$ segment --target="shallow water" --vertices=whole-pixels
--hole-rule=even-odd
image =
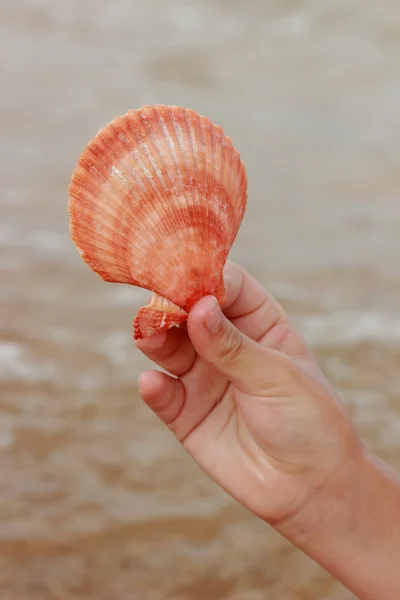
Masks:
[[[400,6],[397,0],[300,0],[284,1],[204,0],[88,1],[17,0],[0,5],[1,90],[0,231],[0,447],[3,475],[0,485],[0,597],[6,599],[95,599],[258,600],[347,600],[353,597],[318,567],[242,509],[205,477],[137,398],[137,374],[149,364],[132,348],[131,320],[147,293],[104,283],[83,264],[69,239],[66,207],[69,178],[77,157],[90,137],[113,116],[150,102],[174,103],[195,108],[223,126],[241,152],[249,171],[250,195],[247,213],[231,256],[258,277],[282,301],[309,340],[329,377],[335,384],[368,445],[400,470],[400,330],[399,229],[400,207]]]

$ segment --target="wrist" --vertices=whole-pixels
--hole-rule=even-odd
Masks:
[[[399,596],[400,582],[400,571],[398,567],[400,551],[400,477],[377,458],[370,455],[362,449],[358,454],[351,457],[337,474],[309,499],[305,505],[292,517],[277,525],[276,529],[290,541],[310,556],[356,594],[361,600],[393,600]]]

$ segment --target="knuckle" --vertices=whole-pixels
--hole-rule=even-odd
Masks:
[[[162,355],[162,359],[168,361],[174,358],[179,351],[181,345],[180,340],[171,338],[169,344],[167,344]]]
[[[237,361],[240,357],[243,351],[244,345],[244,341],[241,335],[237,330],[232,327],[228,331],[224,337],[220,354],[220,358],[225,362],[233,363]]]
[[[153,357],[159,360],[166,361],[172,359],[179,350],[180,346],[181,340],[176,334],[175,331],[172,330],[167,333],[167,338],[163,346],[154,352],[153,353]]]

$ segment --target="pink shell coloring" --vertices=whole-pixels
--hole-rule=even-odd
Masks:
[[[71,235],[84,261],[106,281],[129,284],[150,290],[154,293],[149,304],[140,309],[134,321],[134,339],[147,337],[185,321],[191,308],[203,295],[215,295],[220,303],[226,299],[222,275],[223,268],[242,221],[247,201],[247,176],[238,152],[220,128],[192,110],[171,106],[154,105],[133,110],[109,123],[91,140],[77,162],[69,188],[69,211]]]

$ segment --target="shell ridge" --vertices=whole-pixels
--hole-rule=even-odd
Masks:
[[[210,125],[209,121],[204,117],[200,117],[201,126],[200,129],[202,136],[203,145],[202,152],[203,157],[204,161],[204,168],[205,190],[204,195],[206,199],[206,207],[207,205],[206,215],[207,223],[210,218],[209,204],[210,194],[210,182],[209,155],[206,151],[208,144],[208,132]],[[210,244],[211,236],[211,231],[209,227],[207,227],[207,247],[211,248]]]
[[[232,163],[234,156],[234,154],[232,146],[230,146],[229,164],[231,168],[230,168],[227,179],[227,183],[226,183],[229,195],[231,198],[235,198],[235,183],[237,174],[235,170],[233,169],[232,168]],[[236,206],[236,202],[234,202],[232,206],[233,212],[234,213]]]
[[[211,128],[211,172],[211,180],[213,185],[214,186],[214,181],[216,181],[216,172],[215,174],[217,163],[216,157],[215,140],[215,129]],[[219,200],[215,203],[217,209],[211,212],[211,216],[212,224],[211,230],[215,232],[216,225],[217,211],[220,212]],[[213,186],[212,195],[215,201],[216,200],[215,195],[216,191]],[[220,214],[218,216],[220,221]]]
[[[176,184],[171,173],[171,169],[168,166],[168,162],[174,163],[173,155],[172,157],[170,149],[168,142],[168,132],[162,126],[160,122],[160,115],[156,113],[156,109],[154,106],[152,110],[153,115],[153,119],[157,124],[160,130],[163,134],[166,141],[166,148],[168,149],[168,153],[170,157],[170,162],[167,156],[158,139],[157,140],[157,135],[154,135],[154,144],[162,161],[163,161],[166,176],[168,179],[170,186],[174,193],[176,193]],[[170,222],[169,215],[166,208],[165,220],[166,222],[166,230],[169,236],[173,232],[170,227]],[[175,233],[179,234],[176,236],[179,238],[181,247],[183,247],[184,242],[182,236],[182,230],[180,229]],[[174,257],[171,257],[172,264]]]
[[[118,245],[116,244],[118,237],[115,226],[117,222],[119,231],[122,222],[125,238],[130,227],[125,220],[117,217],[125,214],[125,204],[124,200],[126,194],[121,198],[121,194],[116,194],[115,191],[113,177],[104,178],[107,187],[100,187],[100,192],[93,197],[101,200],[93,201],[93,225],[98,233],[99,227],[98,223],[103,221],[107,223],[110,219],[103,219],[104,213],[113,216],[114,232],[111,242],[115,250]],[[122,159],[117,153],[117,148],[120,149],[120,140],[118,132],[121,130],[121,118],[117,117],[117,119],[104,128],[89,145],[87,159],[92,165],[94,159],[100,156],[104,159],[104,148],[112,158],[111,165],[108,169],[103,168],[100,170],[111,172],[114,176],[115,170],[115,165],[120,165]],[[124,262],[126,270],[130,273],[129,265],[127,262],[127,256],[123,254],[118,258],[118,263]],[[110,201],[109,193],[110,187],[114,193]],[[130,274],[130,281],[135,282],[134,278]],[[97,165],[100,169],[103,165]],[[90,165],[88,170],[92,171]],[[110,142],[114,139],[114,144]],[[120,271],[115,270],[116,274]],[[90,193],[88,189],[86,193]]]
[[[148,185],[153,192],[155,196],[161,196],[166,202],[158,202],[157,206],[152,206],[152,212],[156,213],[161,208],[164,213],[164,206],[167,202],[167,197],[162,188],[160,189],[158,185],[154,183],[154,178],[152,178],[150,173],[140,156],[141,153],[148,157],[149,153],[146,144],[139,138],[138,127],[135,127],[135,121],[132,119],[130,124],[132,125],[129,130],[130,136],[134,146],[134,150],[140,149],[141,150],[134,153],[134,161],[135,165],[138,165],[146,179]],[[150,232],[153,236],[155,233],[161,245],[163,233],[162,227],[154,228]],[[144,251],[137,254],[139,260],[143,260],[146,254],[146,250],[138,245],[134,245],[131,239],[131,246],[136,249],[139,248]],[[152,141],[145,120],[142,119],[142,115],[140,113],[139,118],[140,123],[146,130],[147,136],[147,140]],[[146,203],[146,194],[142,199]],[[161,222],[165,221],[161,218]],[[139,231],[135,233],[138,235]]]
[[[159,190],[153,187],[149,177],[149,172],[140,156],[146,146],[139,137],[139,125],[142,126],[146,125],[145,120],[141,118],[143,113],[136,115],[134,111],[130,111],[127,121],[128,128],[126,129],[126,133],[131,144],[128,154],[128,160],[124,166],[125,170],[129,169],[130,174],[137,186],[136,193],[136,200],[139,199],[141,204],[148,206],[147,197],[151,188],[155,195],[159,195]],[[153,289],[147,280],[143,280],[134,270],[138,271],[138,264],[145,264],[148,248],[134,242],[135,237],[137,241],[146,231],[140,216],[137,220],[133,219],[130,235],[128,235],[130,247],[134,249],[135,262],[131,259],[129,267],[136,286],[146,289]],[[162,229],[155,227],[150,227],[150,231],[147,227],[147,237],[150,235],[157,237],[156,243],[162,244]],[[130,193],[131,216],[137,213],[135,205],[135,197]],[[157,217],[157,210],[160,206],[164,207],[164,203],[157,203],[157,206],[152,206],[152,211]],[[146,126],[147,140],[152,139]],[[168,257],[164,257],[167,263],[170,264]],[[156,285],[157,291],[161,291],[160,287]],[[142,178],[138,171],[138,166],[142,174]]]
[[[162,198],[163,202],[157,202],[158,209],[162,216],[161,220],[165,230],[165,223],[168,223],[168,207],[170,195],[167,195],[166,191],[167,187],[162,170],[158,167],[157,162],[148,150],[147,146],[143,144],[142,149],[146,154],[160,184],[157,188],[159,197]],[[139,114],[139,118],[142,126],[145,130],[149,144],[154,148],[161,161],[163,158],[160,149],[156,141],[157,137],[153,129],[149,127],[145,114],[142,110]],[[171,259],[168,255],[166,258],[168,264],[172,267],[173,265]],[[162,241],[162,230],[160,233],[160,241]],[[136,140],[137,138],[137,133],[135,132]]]
[[[116,250],[121,250],[119,257],[119,261],[126,253],[126,243],[124,238],[118,235],[116,231],[111,229],[112,228],[103,224],[103,231],[101,232],[97,229],[96,236],[96,243],[92,241],[93,235],[92,230],[89,223],[85,224],[80,223],[80,229],[82,233],[87,233],[88,235],[85,241],[86,245],[98,250],[104,249],[111,243],[115,251]],[[136,254],[140,260],[145,256],[145,251],[141,248],[136,248]],[[129,263],[126,264],[126,269],[130,274],[132,281],[137,281],[132,272]]]
[[[209,204],[208,189],[207,166],[207,161],[205,149],[206,147],[206,139],[204,133],[204,123],[206,122],[205,118],[200,116],[201,115],[196,115],[196,118],[200,142],[199,155],[201,157],[203,174],[203,192],[205,200],[205,212],[207,223],[208,225],[209,211],[210,209]],[[210,249],[210,242],[211,236],[209,227],[207,226],[205,232],[205,247]]]
[[[82,221],[76,215],[70,203],[71,223],[77,245],[81,235],[75,233],[79,229],[83,235],[86,228],[97,229],[99,236],[95,238],[86,236],[82,243],[84,254],[91,266],[100,276],[109,280],[114,276],[117,280],[123,272],[123,283],[129,282],[145,289],[151,289],[149,282],[137,277],[128,266],[123,271],[115,265],[120,264],[130,257],[127,252],[119,252],[121,242],[126,246],[119,236],[127,238],[127,232],[136,226],[134,204],[138,200],[144,201],[146,197],[146,187],[132,166],[131,146],[133,141],[126,128],[127,118],[117,117],[117,126],[113,122],[101,130],[99,136],[89,142],[87,149],[83,152],[73,175],[73,180],[70,186],[70,193],[78,199],[79,193],[73,194],[74,185],[79,191],[79,178],[91,184],[84,186],[85,196],[83,203],[75,204],[75,208],[79,207],[79,215],[87,214],[86,227],[82,228]],[[93,253],[97,254],[102,251],[104,239],[99,231],[97,223],[102,220],[102,228],[113,220],[113,229],[108,228],[111,237],[110,244],[118,255],[117,262],[113,265],[109,255],[104,259],[106,268],[111,266],[111,273],[105,274],[105,267],[99,266],[99,259],[93,260],[88,259]],[[119,166],[118,171],[123,171],[125,175],[122,179],[126,189],[125,180],[130,176],[135,182],[135,194],[130,193],[121,200],[119,193],[115,194],[115,190],[112,177],[106,178],[105,173],[110,171],[115,175],[114,165]],[[104,158],[104,145],[108,150],[108,154],[111,158],[112,168],[105,169],[103,165],[95,164],[92,168],[93,160],[97,157]],[[100,174],[100,178],[105,181],[108,188],[101,193],[95,193],[93,188],[101,190],[99,185],[94,186],[94,171]],[[147,251],[139,246],[134,249],[140,260],[144,260]],[[122,147],[120,140],[120,134],[128,139],[129,145]],[[131,209],[127,214],[126,207],[126,201],[129,197]],[[132,221],[131,225],[125,225],[127,216]],[[121,216],[116,217],[117,211],[121,211]],[[121,223],[125,223],[120,233]],[[103,213],[107,213],[106,219]]]
[[[183,183],[182,188],[183,201],[187,210],[182,215],[183,234],[190,239],[186,241],[186,245],[192,241],[194,247],[202,248],[197,239],[196,241],[196,234],[197,230],[192,217],[195,211],[189,210],[198,204],[194,201],[194,195],[192,190],[194,186],[191,185],[191,180],[185,151],[184,138],[189,139],[191,138],[187,130],[184,134],[180,129],[179,126],[172,111],[170,113],[171,122],[177,140],[176,159],[177,164],[183,163],[184,175],[180,167],[179,170]],[[195,160],[193,160],[193,164],[195,164]],[[185,217],[187,213],[187,220]],[[180,156],[178,156],[178,151]],[[195,267],[199,265],[194,265]]]
[[[90,217],[89,211],[86,210],[82,210],[81,214],[78,218],[76,211],[72,213],[72,218],[78,220],[82,231],[86,231],[90,234],[92,234],[93,226],[91,222]],[[110,211],[105,211],[101,210],[103,211],[98,211],[101,216],[105,217],[102,227],[102,231],[98,230],[96,234],[100,238],[105,237],[104,233],[108,232],[113,233],[114,230],[109,226],[107,222],[107,218],[111,218],[115,215]],[[119,229],[117,231],[118,237],[116,237],[116,245],[120,247],[124,244],[124,233],[127,233],[123,230]],[[108,238],[112,241],[111,237]]]
[[[190,140],[189,148],[191,159],[195,173],[196,186],[190,186],[194,189],[193,197],[195,206],[201,206],[201,199],[204,194],[205,211],[207,209],[207,199],[201,187],[201,179],[200,174],[203,169],[204,173],[203,154],[200,147],[199,149],[196,142],[195,127],[199,132],[200,128],[198,115],[187,109],[183,111],[183,115],[189,142]],[[208,230],[207,227],[201,229],[201,237],[199,232],[198,234],[199,240],[199,248],[208,247],[207,242]],[[204,294],[204,285],[200,293]],[[197,265],[198,268],[201,265]]]
[[[164,230],[168,236],[179,233],[181,240],[177,246],[180,250],[185,247],[182,235],[182,226],[174,230],[171,226],[172,224],[170,211],[171,205],[171,198],[176,189],[176,184],[172,176],[171,169],[166,168],[169,162],[175,162],[168,143],[168,139],[170,135],[166,126],[162,129],[160,123],[160,116],[157,112],[155,107],[149,107],[153,117],[152,122],[157,124],[162,134],[161,142],[158,133],[151,129],[147,121],[146,114],[142,111],[140,115],[141,121],[146,131],[152,142],[153,146],[164,165],[164,170],[170,185],[169,186],[172,192],[168,197],[165,193],[164,196],[166,203],[161,203],[165,223]],[[173,267],[180,258],[180,253],[176,256],[163,255],[164,261],[167,256],[168,263]],[[166,139],[170,159],[169,160],[162,146],[162,139]],[[164,295],[172,302],[176,303],[177,299],[173,296],[163,291]],[[151,289],[156,292],[161,294],[161,290],[158,284],[154,285]]]
[[[112,156],[111,166],[110,170],[112,183],[108,182],[110,186],[115,185],[115,175],[117,170],[119,176],[118,179],[123,188],[126,189],[126,176],[121,178],[122,172],[126,171],[125,164],[125,149],[121,135],[125,134],[126,122],[120,117],[118,117],[109,123],[109,127],[100,132],[99,138]],[[128,236],[129,226],[126,220],[126,212],[125,203],[127,198],[129,198],[129,204],[132,205],[132,194],[127,190],[119,203],[114,202],[115,218],[113,223],[118,225],[114,227],[114,232],[112,242],[115,251],[117,247],[117,241],[119,237],[119,229],[122,225],[126,237]],[[135,277],[131,270],[130,262],[126,252],[118,253],[118,263],[122,262],[130,275],[131,281],[135,283]],[[110,201],[109,194],[106,193],[103,207],[113,205]],[[97,209],[98,219],[99,220],[100,215]]]
[[[165,182],[163,174],[161,170],[158,166],[156,161],[150,152],[147,144],[141,144],[141,150],[145,155],[148,160],[151,167],[155,176],[156,181],[159,182],[159,186],[156,182],[155,188],[159,196],[167,201],[167,197],[165,193]],[[149,128],[146,120],[141,118],[141,124],[146,131],[148,137],[148,141],[156,150],[158,155],[158,150],[155,144],[154,139],[153,131]],[[136,142],[140,143],[137,137],[137,134],[135,130]],[[160,207],[164,208],[163,206]]]
[[[224,205],[224,213],[223,218],[227,219],[229,211],[229,218],[232,212],[232,196],[228,187],[225,180],[225,174],[227,167],[228,163],[226,149],[227,145],[226,138],[221,130],[221,143],[219,144],[220,166],[221,180],[223,188],[225,188],[229,205]],[[229,247],[224,254],[223,266],[225,265],[227,257],[229,252]],[[222,286],[224,289],[223,276],[222,278]]]
[[[247,194],[248,182],[245,167],[241,159],[239,152],[235,150],[238,156],[238,171],[240,171],[239,184],[239,191],[238,198],[241,200],[236,203],[238,204],[237,209],[238,215],[235,232],[232,241],[232,245],[235,240],[239,231],[244,215],[246,209],[248,193]]]
[[[233,206],[234,214],[240,213],[234,221],[234,227],[232,228],[231,239],[232,244],[234,240],[241,222],[241,210],[237,211],[239,205],[240,208],[240,203],[243,203],[243,194],[241,190],[241,176],[243,165],[241,162],[239,153],[232,146],[231,163],[231,173],[230,182],[231,196],[235,198],[235,202]]]
[[[123,249],[123,238],[119,238],[118,243],[113,242],[113,236],[107,237],[101,232],[96,224],[97,216],[95,219],[86,208],[89,204],[84,198],[84,202],[79,201],[79,206],[82,206],[80,214],[71,203],[69,207],[70,223],[70,229],[71,237],[79,249],[79,241],[82,234],[86,234],[81,244],[82,251],[87,257],[91,254],[96,253],[98,249],[102,247],[101,241],[107,241],[116,247]],[[124,270],[124,282],[126,279],[126,272],[130,273],[128,268]],[[71,198],[76,198],[75,194],[71,191]],[[103,229],[110,230],[107,226],[103,224]],[[93,231],[97,231],[95,237]],[[110,212],[109,216],[114,216]],[[78,227],[80,234],[77,233]],[[97,269],[93,269],[98,273]],[[119,273],[121,272],[119,268]]]
[[[164,117],[162,113],[160,112],[157,120],[160,128],[164,135],[165,140],[168,147],[170,157],[176,174],[179,178],[179,183],[181,183],[181,190],[183,187],[183,180],[182,175],[178,167],[176,158],[174,145],[172,141],[172,137],[169,132],[167,124]],[[184,222],[180,216],[178,223],[178,228],[181,246],[184,247],[185,242],[183,232],[184,234]],[[172,184],[175,195],[179,194],[179,188],[175,177],[171,179],[170,172],[169,177]],[[167,171],[169,172],[167,165],[166,167]],[[170,234],[174,231],[171,229]]]
[[[145,127],[147,132],[158,155],[163,163],[165,174],[169,182],[169,187],[174,191],[167,196],[164,192],[163,197],[165,201],[161,206],[164,218],[164,231],[170,236],[175,232],[171,227],[171,201],[176,191],[176,185],[171,175],[171,171],[166,167],[168,159],[159,141],[155,131],[151,130],[145,120]],[[170,135],[168,131],[162,129],[158,118],[154,115],[153,122],[156,122],[158,126],[163,133],[166,140]],[[168,264],[173,268],[176,260],[176,256],[168,256]],[[164,187],[168,187],[163,174],[162,179]],[[178,231],[181,236],[181,227]],[[172,161],[174,159],[169,152]],[[184,243],[182,237],[182,244]]]
[[[110,245],[110,241],[114,248],[120,249],[123,252],[125,252],[125,247],[121,243],[115,244],[112,237],[109,237],[103,234],[95,234],[98,242],[96,245],[92,240],[92,230],[88,227],[81,227],[81,231],[84,233],[87,233],[88,238],[87,241],[87,246],[93,248],[104,249]]]

